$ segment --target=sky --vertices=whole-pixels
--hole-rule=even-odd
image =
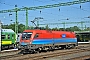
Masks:
[[[30,21],[34,20],[36,16],[37,17],[41,17],[44,18],[39,20],[39,24],[55,23],[70,22],[75,22],[86,21],[90,21],[90,18],[85,18],[89,16],[90,16],[90,2],[86,2],[88,3],[76,4],[68,6],[63,6],[51,8],[40,9],[34,10],[29,10],[28,13],[28,24],[29,26],[33,26],[35,25],[30,22]],[[62,3],[77,1],[79,0],[0,0],[0,11],[4,10],[8,10],[16,8],[15,7],[16,4],[18,8],[29,7],[33,7],[42,6],[55,4]],[[9,12],[7,13],[0,13],[0,19],[4,25],[7,24],[13,24],[11,23],[15,22],[15,12]],[[26,16],[25,11],[19,11],[18,14],[18,22],[26,25]],[[75,23],[77,24],[66,24],[65,27],[69,27],[76,26],[81,27],[81,24]],[[61,28],[63,27],[63,24],[60,24],[56,25],[50,25],[48,26],[52,28],[56,27]],[[90,27],[90,23],[84,23],[83,26]],[[9,17],[9,14],[13,14],[11,15]],[[42,26],[46,26],[44,25],[39,25]],[[81,5],[81,10],[80,8]],[[60,8],[60,12],[59,10]],[[40,12],[41,10],[41,14]],[[67,20],[68,19],[70,20]],[[11,20],[13,21],[10,21]]]

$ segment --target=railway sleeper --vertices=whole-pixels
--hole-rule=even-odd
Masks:
[[[24,49],[26,50],[22,50],[17,54],[30,54],[35,53],[35,50]]]

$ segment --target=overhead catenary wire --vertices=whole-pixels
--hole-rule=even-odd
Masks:
[[[73,8],[79,9],[83,11],[89,12],[87,10],[81,8],[81,4],[80,4],[80,8],[78,8],[79,6],[78,7],[69,6]],[[51,0],[57,2],[56,0]],[[43,3],[42,1],[38,1]],[[60,8],[59,8],[59,11],[60,11]],[[58,2],[58,3],[60,3]],[[70,1],[70,0],[69,0]],[[82,19],[82,18],[81,18]]]
[[[87,10],[83,9],[82,10],[81,2],[79,7],[81,8],[75,7],[72,8],[80,9],[80,10],[88,12]],[[54,1],[58,3],[60,3],[60,2],[53,0],[51,1]],[[41,2],[43,3],[43,1],[38,1]],[[37,1],[39,0],[35,0]],[[71,0],[69,0],[69,1],[70,1]]]

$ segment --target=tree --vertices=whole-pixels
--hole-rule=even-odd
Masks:
[[[15,30],[15,24],[10,24],[8,27],[8,28],[13,30],[14,32]]]
[[[2,29],[13,29],[11,30],[15,31],[15,23],[8,25],[2,25]],[[18,33],[20,33],[24,31],[25,29],[25,25],[21,24],[18,24]]]
[[[9,29],[9,26],[8,28],[9,25],[2,25],[2,29]]]
[[[21,24],[19,24],[18,27],[18,32],[21,33],[25,30],[25,25]]]
[[[81,29],[80,29],[76,26],[72,27],[70,27],[70,30],[73,31],[81,31]]]
[[[32,26],[30,26],[29,29],[31,29],[31,30],[35,28]]]
[[[69,28],[64,29],[67,31],[71,31],[71,29]]]
[[[49,28],[48,24],[47,26],[46,24],[46,30],[50,29]]]
[[[39,27],[43,30],[47,29],[44,27],[43,27]]]
[[[84,31],[90,31],[90,27],[86,27],[88,28],[84,29]]]
[[[59,28],[59,30],[64,31],[64,28]]]

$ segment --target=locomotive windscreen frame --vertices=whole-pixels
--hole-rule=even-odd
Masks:
[[[32,34],[32,32],[26,32],[22,33],[22,40],[26,40],[30,39],[30,38]]]

